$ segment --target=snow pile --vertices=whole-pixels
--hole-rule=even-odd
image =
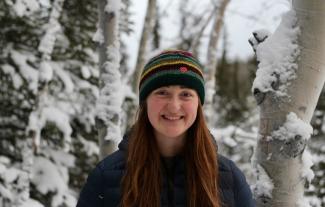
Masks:
[[[309,206],[316,207],[323,207],[322,204],[322,200],[316,196],[311,196],[313,197],[309,197],[305,198],[307,199],[309,203],[307,203],[311,205]],[[325,200],[325,198],[323,198],[323,203]]]
[[[294,11],[292,10],[284,14],[281,24],[279,26],[272,36],[268,37],[265,41],[259,44],[256,49],[257,60],[260,62],[258,68],[255,79],[253,85],[253,90],[258,89],[262,92],[272,91],[281,96],[286,95],[287,86],[291,83],[289,82],[295,78],[296,78],[296,71],[298,67],[295,61],[298,57],[300,52],[298,42],[297,44],[298,35],[300,34],[300,30],[297,24],[297,19]],[[280,87],[277,89],[278,85]]]
[[[256,166],[255,173],[257,179],[256,183],[253,187],[254,191],[256,196],[261,197],[268,198],[272,198],[272,191],[274,187],[274,185],[271,178],[268,175],[264,169],[261,165],[257,164]]]
[[[43,157],[35,157],[31,177],[31,181],[35,186],[38,191],[44,195],[50,192],[55,193],[52,200],[51,206],[56,207],[60,206],[63,204],[68,204],[68,206],[72,206],[76,205],[76,200],[73,194],[69,190],[67,185],[68,183],[66,179],[68,178],[68,171],[60,170],[57,165],[50,161],[50,160]],[[61,157],[61,161],[65,158]]]
[[[65,191],[66,189],[66,184],[56,166],[56,165],[47,159],[42,157],[35,157],[34,161],[34,165],[32,171],[31,179],[32,183],[36,186],[37,190],[43,194],[47,194],[49,192],[56,192],[61,193]]]
[[[275,138],[275,139],[284,140],[293,139],[299,136],[304,140],[308,140],[313,132],[313,129],[310,124],[305,123],[303,120],[299,119],[295,113],[291,112],[287,115],[287,119],[285,123],[277,130],[272,132],[272,138],[268,138],[270,139]]]
[[[16,13],[19,17],[27,16],[40,9],[40,5],[38,1],[36,0],[16,0],[15,3],[8,1],[6,2],[10,4]]]
[[[309,202],[308,199],[304,198],[306,197],[301,197],[301,199],[300,197],[296,203],[296,206],[299,207],[312,207]]]
[[[301,169],[301,177],[306,178],[306,179],[310,184],[315,175],[312,169],[310,168],[314,165],[313,160],[311,153],[307,150],[305,150],[302,156],[302,163],[303,167]]]
[[[59,109],[55,107],[51,106],[48,107],[45,107],[39,111],[35,111],[30,114],[28,130],[32,130],[36,132],[35,139],[35,143],[38,147],[39,146],[41,137],[40,136],[41,131],[44,126],[49,122],[54,123],[59,130],[63,133],[65,143],[71,143],[71,137],[72,129],[70,123],[70,119],[68,115]],[[65,150],[68,150],[68,145],[65,145]]]

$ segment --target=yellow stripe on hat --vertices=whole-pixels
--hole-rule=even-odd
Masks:
[[[156,65],[146,71],[142,74],[141,79],[144,78],[147,74],[156,69],[160,67],[169,65],[184,64],[192,67],[193,68],[203,77],[203,74],[200,68],[199,68],[195,65],[190,63],[187,61],[170,61],[172,62],[167,62]]]

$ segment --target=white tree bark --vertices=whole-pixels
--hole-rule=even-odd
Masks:
[[[99,27],[97,32],[99,33],[99,56],[100,78],[100,95],[97,104],[96,126],[98,131],[100,150],[100,157],[103,158],[117,149],[117,145],[121,138],[121,108],[123,99],[121,89],[121,75],[119,69],[120,64],[119,37],[118,33],[119,33],[118,25],[120,5],[120,0],[98,0],[99,18]]]
[[[135,94],[139,94],[138,88],[141,76],[142,71],[146,61],[146,54],[147,56],[150,41],[153,36],[153,32],[154,28],[157,9],[157,1],[155,0],[148,0],[148,2],[145,19],[144,22],[138,49],[137,59],[135,67],[133,76],[130,77],[134,78],[132,80],[132,90]],[[134,122],[136,113],[137,105],[137,104],[139,104],[134,101],[132,102],[131,102],[128,108],[127,115],[127,128],[130,128]]]
[[[257,184],[255,193],[258,207],[289,207],[308,206],[309,204],[303,202],[304,186],[305,181],[304,172],[306,167],[303,163],[304,156],[304,152],[308,136],[305,129],[297,128],[291,131],[288,120],[296,116],[300,119],[301,123],[309,124],[325,81],[325,7],[325,0],[293,0],[293,10],[296,14],[297,19],[297,23],[300,29],[300,33],[298,37],[298,43],[300,52],[295,61],[297,65],[296,78],[290,81],[287,88],[287,92],[288,96],[280,96],[276,95],[283,85],[281,82],[281,75],[277,75],[277,80],[272,83],[273,90],[265,92],[260,91],[258,88],[254,88],[254,94],[260,106],[260,117],[259,136],[255,153],[254,160],[257,171]],[[271,183],[261,181],[267,177]],[[281,137],[281,132],[285,139]]]
[[[207,58],[207,64],[206,83],[206,87],[205,110],[205,115],[207,119],[208,123],[211,123],[212,115],[215,113],[212,113],[213,109],[213,99],[215,92],[215,88],[216,82],[215,78],[217,65],[217,50],[218,42],[223,23],[224,16],[226,8],[230,1],[231,0],[221,0],[219,4],[220,5],[217,13],[215,16],[215,18],[212,30],[211,29],[210,37],[208,45]]]
[[[157,0],[148,0],[148,4],[144,23],[138,50],[137,59],[133,77],[134,77],[133,81],[132,88],[134,92],[138,93],[138,86],[143,68],[145,64],[147,51],[149,44],[150,39],[153,35],[153,30],[155,22],[157,4]]]

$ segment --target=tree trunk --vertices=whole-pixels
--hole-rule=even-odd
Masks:
[[[271,83],[272,89],[266,90],[256,87],[253,88],[255,97],[260,107],[260,117],[259,136],[254,157],[255,166],[257,169],[257,183],[255,191],[258,207],[285,207],[310,206],[303,200],[305,177],[309,180],[312,178],[309,167],[305,165],[306,155],[304,152],[306,144],[312,130],[309,125],[325,80],[325,63],[324,59],[325,53],[325,1],[321,0],[293,0],[293,12],[296,16],[296,23],[300,30],[297,34],[297,41],[299,53],[300,54],[296,55],[297,50],[293,50],[290,57],[294,57],[293,64],[286,64],[286,72],[293,70],[295,64],[297,65],[295,78],[285,82],[282,81],[283,75],[275,73],[276,80]],[[275,42],[280,42],[279,36],[276,31],[273,35],[266,40],[265,44],[270,38],[275,37]],[[264,63],[260,58],[259,68],[257,73],[261,72]],[[287,95],[278,95],[283,88],[287,91]],[[257,58],[259,58],[259,45],[257,48]],[[284,16],[282,21],[285,21],[288,16]],[[290,45],[282,45],[282,47],[290,47]],[[274,62],[270,64],[278,64]]]
[[[208,123],[212,124],[211,123],[212,115],[215,113],[211,113],[213,110],[213,99],[215,92],[215,83],[216,85],[215,75],[217,67],[217,54],[216,54],[218,43],[219,38],[223,23],[224,16],[226,8],[230,1],[231,0],[221,0],[218,12],[215,17],[214,24],[210,34],[210,38],[208,46],[207,57],[207,65],[206,84],[206,88],[205,109],[206,113],[205,113]]]
[[[202,36],[203,36],[204,31],[209,24],[215,13],[217,12],[218,8],[216,5],[213,10],[211,12],[206,20],[203,25],[197,33],[197,34],[193,40],[193,42],[190,49],[195,57],[198,57],[199,53],[200,52],[198,52]]]
[[[157,4],[156,0],[148,0],[148,4],[144,23],[138,50],[138,54],[133,78],[134,76],[132,87],[133,91],[137,93],[138,95],[138,86],[141,76],[141,75],[146,59],[147,50],[149,45],[148,44],[150,39],[153,35],[153,30],[155,22]]]
[[[142,71],[145,64],[147,52],[148,52],[149,44],[150,39],[153,37],[153,30],[155,25],[155,21],[157,9],[157,1],[155,0],[148,0],[148,4],[145,18],[141,35],[141,38],[138,49],[137,59],[132,82],[132,89],[135,94],[139,93],[138,89],[139,83],[141,76]],[[134,102],[131,102],[128,108],[127,117],[127,128],[130,128],[134,121],[134,120],[136,113],[137,104],[139,104]]]
[[[100,77],[100,81],[99,85],[100,89],[100,96],[97,102],[97,106],[96,126],[98,131],[100,150],[100,157],[102,158],[116,150],[118,142],[121,140],[121,128],[120,124],[121,120],[120,116],[122,103],[124,97],[121,91],[121,75],[119,71],[120,58],[119,43],[119,31],[118,26],[120,4],[120,0],[98,0],[99,18],[99,27],[98,32],[100,37],[99,44],[99,57]]]

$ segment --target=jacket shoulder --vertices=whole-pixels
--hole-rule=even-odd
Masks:
[[[125,164],[125,161],[126,157],[125,152],[121,151],[122,150],[118,150],[113,153],[107,156],[101,161],[98,163],[97,167],[102,171],[116,170],[119,169],[124,168]]]
[[[95,168],[91,172],[88,177],[86,182],[81,192],[78,200],[77,207],[100,207],[104,206],[105,200],[109,200],[111,203],[118,202],[120,181],[122,177],[124,169],[125,163],[125,153],[119,150],[109,155],[99,162]]]
[[[221,155],[218,155],[218,160],[220,176],[220,186],[222,190],[224,199],[228,200],[232,203],[233,203],[231,197],[235,198],[234,199],[234,206],[249,207],[254,207],[255,205],[251,191],[249,186],[243,173],[236,165],[233,161]]]
[[[232,161],[231,160],[227,158],[222,155],[218,154],[218,160],[219,170],[224,171],[231,171],[231,165]]]

